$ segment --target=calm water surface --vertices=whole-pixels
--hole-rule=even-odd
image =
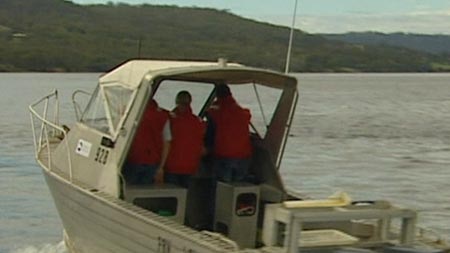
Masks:
[[[293,127],[282,166],[282,174],[287,185],[297,191],[322,199],[339,190],[346,191],[355,200],[386,199],[420,211],[420,225],[432,229],[450,240],[450,74],[305,74],[299,76],[300,99]],[[78,89],[93,90],[99,74],[0,74],[0,166],[0,253],[39,253],[65,252],[62,241],[62,227],[39,167],[34,162],[32,137],[27,106],[55,88],[60,90],[64,122],[72,122],[74,118],[70,97],[73,90]]]

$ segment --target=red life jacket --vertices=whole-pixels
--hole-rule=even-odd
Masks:
[[[250,138],[249,126],[251,117],[251,114],[249,110],[239,106],[232,96],[228,96],[224,98],[218,98],[212,107],[208,110],[208,114],[212,120],[215,127],[214,148],[213,152],[216,157],[223,158],[231,158],[240,159],[249,158],[252,152],[252,148]]]
[[[151,100],[148,105],[138,128],[129,152],[127,162],[134,164],[159,164],[161,160],[161,156],[163,144],[163,129],[169,117],[169,113],[165,110],[158,107],[156,101]]]
[[[200,165],[200,162],[203,151],[203,141],[206,127],[204,122],[198,117],[193,114],[191,108],[187,108],[184,112],[177,107],[171,114],[170,121],[172,139],[168,156],[166,163],[166,172],[177,174],[190,175],[196,173]]]

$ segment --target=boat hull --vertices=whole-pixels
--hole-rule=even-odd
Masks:
[[[130,252],[187,252],[191,251],[200,252],[224,252],[220,245],[213,245],[202,240],[202,233],[178,224],[171,220],[156,215],[150,212],[104,194],[79,187],[54,174],[44,170],[44,174],[65,230],[65,239],[67,247],[71,253],[105,253],[118,252],[123,253]]]

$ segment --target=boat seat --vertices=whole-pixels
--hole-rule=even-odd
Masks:
[[[124,200],[143,208],[153,212],[162,216],[166,216],[182,224],[184,223],[186,206],[187,189],[171,184],[165,184],[161,185],[128,185],[124,192]]]

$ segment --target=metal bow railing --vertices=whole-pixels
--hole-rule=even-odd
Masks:
[[[64,142],[67,151],[67,155],[69,172],[69,180],[72,181],[72,166],[69,145],[66,137],[68,130],[59,124],[59,108],[58,91],[54,90],[50,93],[29,106],[34,146],[35,156],[36,160],[45,166],[42,167],[51,173],[53,164],[52,159],[51,144]],[[43,157],[47,157],[47,164],[44,164]],[[43,110],[41,114],[36,111],[39,110]]]

